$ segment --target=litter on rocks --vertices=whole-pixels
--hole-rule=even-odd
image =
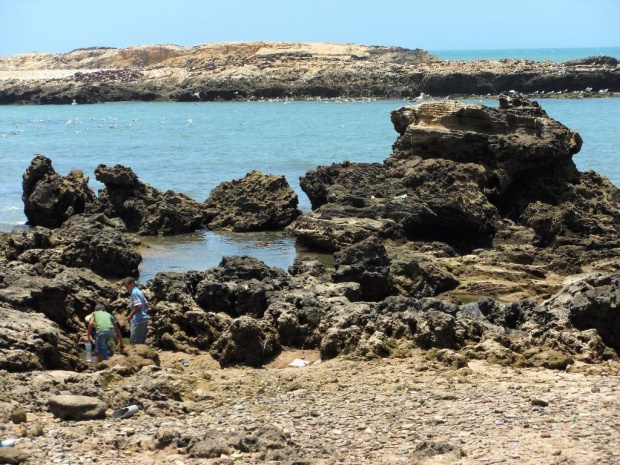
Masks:
[[[310,362],[305,360],[299,359],[294,359],[289,365],[289,366],[300,367],[304,367],[310,364]]]
[[[131,406],[123,408],[116,410],[113,414],[113,418],[116,419],[125,419],[130,417],[134,415],[138,412],[139,408],[137,405],[131,405]]]

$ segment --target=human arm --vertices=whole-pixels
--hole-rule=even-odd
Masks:
[[[93,330],[95,326],[95,319],[93,315],[90,320],[88,325],[87,334],[87,342],[92,342],[91,335]]]
[[[115,341],[117,344],[121,349],[125,347],[124,346],[122,335],[119,326],[115,322],[114,327],[115,331],[117,340]]]

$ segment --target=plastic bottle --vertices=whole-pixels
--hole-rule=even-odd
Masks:
[[[85,343],[86,357],[85,361],[88,363],[89,363],[93,362],[92,349],[92,343],[90,342]]]

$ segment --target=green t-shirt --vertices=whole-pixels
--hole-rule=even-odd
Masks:
[[[86,317],[89,322],[94,315],[95,321],[95,330],[97,333],[105,331],[113,331],[116,321],[113,316],[109,313],[104,311],[96,311]]]

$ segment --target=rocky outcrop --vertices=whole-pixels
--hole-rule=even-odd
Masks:
[[[23,176],[23,191],[24,211],[30,225],[35,226],[58,227],[72,215],[96,210],[96,198],[93,192],[88,186],[88,180],[80,170],[75,170],[64,177],[58,175],[52,166],[52,160],[38,154],[33,160]]]
[[[60,352],[63,348],[67,349],[70,344],[70,340],[64,336],[58,326],[40,313],[26,313],[13,309],[5,303],[0,303],[0,314],[3,324],[0,328],[0,369],[12,372],[18,372],[58,368],[63,366],[62,360],[63,356]]]
[[[244,43],[204,44],[190,48],[156,45],[122,49],[102,48],[80,49],[61,55],[26,54],[0,59],[0,103],[26,102],[68,104],[74,99],[79,103],[131,100],[172,100],[179,101],[256,99],[309,97],[380,98],[417,98],[422,93],[436,95],[474,94],[483,95],[516,89],[523,92],[577,97],[595,95],[600,91],[620,92],[620,75],[614,58],[600,57],[565,63],[537,62],[529,60],[513,60],[441,61],[422,50],[347,44],[250,42]]]
[[[433,298],[418,298],[399,296],[385,296],[385,283],[391,283],[385,272],[390,266],[386,251],[375,238],[343,251],[339,259],[339,267],[333,277],[314,266],[302,267],[302,259],[297,262],[295,276],[287,276],[250,258],[232,257],[218,267],[203,273],[161,274],[152,282],[153,299],[159,313],[154,316],[155,341],[160,347],[207,350],[223,366],[242,364],[258,366],[285,346],[320,349],[323,359],[346,355],[354,358],[367,359],[401,353],[415,347],[426,349],[450,349],[459,353],[440,355],[449,363],[462,363],[463,357],[487,358],[498,363],[560,368],[574,360],[594,362],[614,357],[618,336],[603,326],[615,324],[611,300],[606,311],[591,306],[600,299],[593,294],[584,309],[576,310],[565,304],[564,291],[543,305],[526,299],[508,304],[489,298],[473,303],[460,305]],[[448,276],[428,269],[418,281],[412,271],[409,295],[431,293],[425,286],[443,282]],[[257,297],[253,289],[260,289],[259,283],[269,283],[269,290]],[[205,300],[206,289],[219,289],[220,295]],[[604,286],[607,278],[601,278],[596,285]],[[607,288],[601,287],[599,292],[611,294]],[[350,278],[359,282],[345,282],[345,276]],[[252,299],[237,299],[252,294]],[[584,319],[592,322],[589,326],[583,324]]]
[[[361,298],[368,301],[380,301],[393,293],[393,286],[389,276],[390,262],[386,249],[378,239],[372,237],[336,253],[334,263],[335,271],[332,275],[333,282],[356,282],[360,284]]]
[[[242,179],[222,183],[213,190],[204,204],[210,230],[226,229],[238,232],[273,230],[282,230],[302,213],[297,209],[298,199],[294,191],[288,184],[284,176],[264,175],[258,171],[252,171]]]
[[[620,244],[617,240],[620,224],[618,205],[620,191],[606,179],[593,172],[580,173],[571,159],[583,143],[579,135],[548,116],[538,104],[512,92],[500,96],[499,109],[447,101],[422,104],[393,111],[392,121],[399,135],[391,156],[382,163],[345,163],[316,168],[301,179],[301,187],[311,200],[313,211],[300,217],[286,229],[302,247],[332,252],[342,250],[373,236],[385,242],[391,262],[390,279],[397,293],[413,297],[432,296],[454,290],[455,294],[500,296],[510,301],[530,296],[543,300],[561,289],[561,277],[585,271],[617,272],[616,259],[620,251]]]
[[[32,264],[23,262],[0,259],[0,313],[6,323],[0,332],[0,366],[8,371],[27,371],[35,369],[67,369],[80,370],[86,368],[79,355],[85,327],[84,319],[93,309],[96,304],[103,303],[112,311],[119,295],[118,290],[107,281],[91,271],[83,268],[69,268],[54,261]],[[127,304],[124,297],[118,307],[124,314]]]
[[[104,184],[106,188],[100,192],[100,200],[104,206],[106,215],[110,217],[118,217],[124,222],[128,231],[137,233],[141,235],[168,235],[194,231],[204,226],[204,217],[200,204],[185,195],[171,191],[162,192],[140,181],[135,173],[129,168],[119,165],[112,167],[100,164],[95,171],[96,179]]]
[[[120,278],[128,276],[138,276],[138,267],[142,259],[127,236],[122,233],[122,226],[110,220],[102,214],[94,215],[76,215],[71,217],[56,230],[39,227],[29,231],[11,233],[6,242],[6,258],[43,267],[52,264],[59,264],[76,268],[87,268],[102,276]]]
[[[620,274],[596,274],[591,276],[587,276],[569,285],[549,300],[548,305],[553,311],[566,314],[571,325],[583,331],[595,329],[605,344],[620,354]]]

